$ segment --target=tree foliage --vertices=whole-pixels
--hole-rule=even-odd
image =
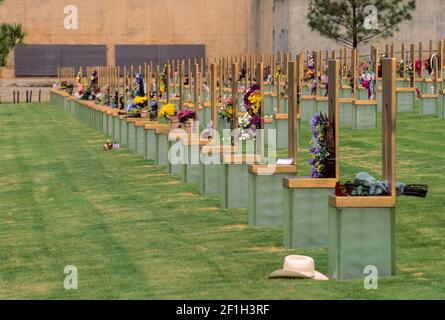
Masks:
[[[345,45],[356,48],[361,43],[366,43],[371,39],[377,37],[381,37],[385,38],[393,36],[394,32],[399,31],[399,24],[404,21],[412,18],[411,13],[416,7],[416,0],[310,0],[307,16],[310,28],[317,31],[324,36]],[[376,24],[371,27],[365,24],[373,12],[365,10],[374,5],[375,10]]]

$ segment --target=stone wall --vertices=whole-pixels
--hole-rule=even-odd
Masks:
[[[114,60],[114,44],[206,44],[207,56],[216,57],[256,52],[289,51],[296,53],[301,50],[340,48],[337,44],[310,30],[307,25],[306,16],[309,0],[137,0],[72,0],[68,1],[54,0],[6,0],[0,7],[0,22],[22,23],[27,33],[26,43],[33,44],[106,44],[108,48],[108,61],[110,65]],[[401,24],[401,29],[392,40],[396,43],[425,41],[425,49],[429,39],[438,40],[445,38],[445,23],[444,18],[445,0],[420,0],[412,21]],[[63,23],[65,16],[64,7],[69,4],[75,5],[79,10],[79,30],[66,30]],[[14,77],[12,57],[9,68],[2,71],[2,77]],[[369,45],[365,45],[362,51],[368,51]]]

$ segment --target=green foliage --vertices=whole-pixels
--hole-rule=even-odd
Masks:
[[[5,67],[7,63],[7,59],[9,54],[13,49],[17,45],[23,43],[25,35],[21,24],[6,24],[4,23],[0,25],[0,67]]]
[[[394,32],[399,30],[398,25],[403,21],[412,19],[411,12],[416,9],[416,4],[415,0],[310,0],[307,17],[309,21],[308,23],[311,29],[318,31],[321,35],[345,45],[356,48],[359,43],[366,42],[375,37],[381,37],[385,38],[393,36]],[[365,27],[365,19],[369,16],[369,12],[365,12],[365,8],[370,5],[374,6],[377,10],[377,27],[370,29]]]

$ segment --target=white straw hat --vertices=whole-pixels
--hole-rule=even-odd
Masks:
[[[269,275],[269,279],[278,278],[297,278],[302,279],[325,280],[329,280],[326,276],[315,270],[315,265],[314,261],[311,257],[295,255],[285,257],[283,269],[275,271]]]

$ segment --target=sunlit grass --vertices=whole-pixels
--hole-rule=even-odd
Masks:
[[[104,152],[100,149],[106,137],[84,125],[57,107],[48,104],[0,105],[0,298],[75,299],[286,299],[437,299],[445,297],[445,217],[445,121],[416,114],[404,114],[398,116],[398,180],[408,183],[425,183],[431,187],[428,199],[399,198],[397,213],[397,276],[380,280],[378,290],[366,291],[361,280],[319,282],[305,281],[267,280],[267,274],[281,267],[284,256],[295,253],[310,255],[315,258],[318,270],[326,274],[328,268],[327,249],[282,250],[282,227],[252,228],[247,226],[247,210],[220,210],[218,197],[200,197],[198,185],[185,185],[159,168],[126,151]],[[360,169],[380,177],[380,129],[359,131],[342,128],[341,137],[342,144],[341,165],[342,179],[352,179]],[[76,265],[79,271],[79,290],[67,292],[63,287],[65,265]],[[300,175],[309,175],[307,147],[302,145],[299,156]],[[309,141],[308,127],[305,123],[303,139]]]

